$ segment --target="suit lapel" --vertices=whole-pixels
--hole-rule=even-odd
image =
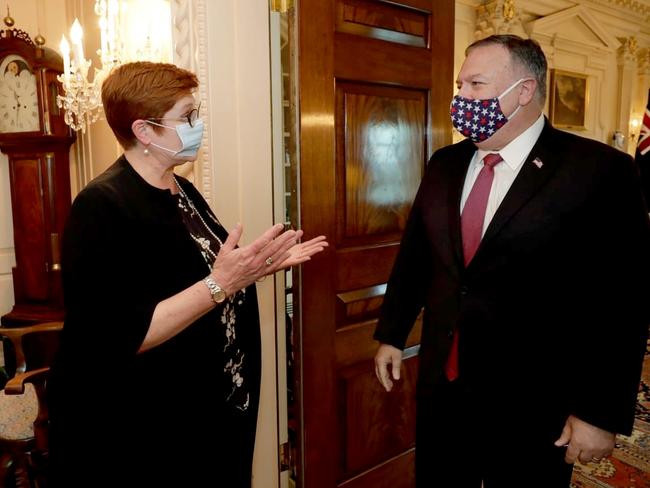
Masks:
[[[453,255],[453,265],[459,269],[463,269],[464,265],[462,245],[461,225],[460,216],[460,203],[466,174],[471,160],[477,148],[468,140],[464,143],[460,144],[458,153],[454,158],[450,165],[450,169],[447,202],[447,209],[449,236]]]
[[[503,227],[537,192],[551,176],[559,163],[559,159],[551,152],[552,144],[553,129],[546,120],[545,126],[538,140],[523,164],[522,168],[495,214],[485,233],[471,265],[480,254],[482,249],[489,244],[491,240],[495,238]]]

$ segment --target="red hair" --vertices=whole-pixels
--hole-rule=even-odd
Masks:
[[[121,65],[114,69],[104,81],[102,87],[102,101],[106,118],[118,141],[124,149],[129,149],[137,143],[131,127],[134,121],[139,119],[162,118],[176,103],[181,98],[191,93],[198,85],[198,80],[195,74],[187,70],[179,68],[172,64],[145,62],[134,62]]]

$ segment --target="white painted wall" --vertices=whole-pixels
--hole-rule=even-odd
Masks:
[[[248,243],[273,224],[272,151],[269,29],[269,3],[265,0],[220,0],[220,2],[207,1],[210,114],[209,135],[214,177],[212,184],[212,205],[224,225],[229,229],[240,221],[244,227],[243,243]],[[276,348],[274,280],[269,278],[257,285],[262,329],[262,388],[255,454],[253,488],[270,488],[278,486],[278,434],[276,372]]]

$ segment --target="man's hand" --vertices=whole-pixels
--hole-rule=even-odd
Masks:
[[[570,464],[575,463],[579,459],[581,463],[598,462],[604,457],[610,455],[615,445],[616,434],[610,432],[599,428],[583,421],[572,415],[568,417],[560,437],[555,443],[557,447],[568,445],[565,457],[565,461]]]
[[[375,372],[378,379],[387,392],[391,391],[393,384],[388,370],[390,364],[391,367],[392,378],[396,381],[400,379],[400,371],[402,354],[401,350],[393,346],[386,344],[381,344],[375,356]]]

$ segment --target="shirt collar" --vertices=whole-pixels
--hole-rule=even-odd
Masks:
[[[527,129],[504,147],[498,152],[504,161],[513,171],[518,169],[523,163],[537,141],[544,127],[544,115],[540,114],[539,118]],[[479,165],[487,154],[496,152],[478,149],[476,155],[475,164]]]

